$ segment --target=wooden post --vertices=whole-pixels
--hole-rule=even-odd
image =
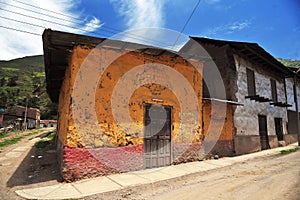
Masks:
[[[27,119],[28,105],[28,98],[26,98],[26,104],[24,116],[24,130],[27,130]]]

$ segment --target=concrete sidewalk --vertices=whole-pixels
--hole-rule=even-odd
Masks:
[[[296,143],[283,147],[267,150],[245,155],[233,157],[227,157],[216,160],[207,160],[198,162],[194,162],[177,165],[174,165],[160,168],[150,169],[133,172],[131,172],[100,177],[84,180],[72,183],[60,183],[56,185],[14,191],[19,195],[25,198],[32,199],[61,199],[80,198],[96,194],[115,191],[129,187],[145,184],[151,184],[156,182],[179,178],[186,175],[220,168],[253,159],[255,158],[269,156],[279,154],[281,150],[286,150],[298,147],[297,143]]]

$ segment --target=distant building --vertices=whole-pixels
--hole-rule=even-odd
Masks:
[[[27,129],[31,129],[39,127],[40,117],[40,113],[39,109],[35,108],[27,108],[27,112],[26,119]],[[26,107],[18,106],[17,105],[16,111],[16,115],[24,120],[25,118]]]
[[[2,121],[2,126],[5,127],[9,125],[14,125],[14,128],[19,130],[24,129],[24,124],[26,107],[21,106],[17,106],[14,112],[3,114]],[[29,129],[33,129],[39,127],[40,119],[40,113],[39,109],[35,108],[27,108],[26,123],[26,128]]]
[[[57,126],[57,120],[40,120],[40,127],[43,128],[53,128],[51,127],[56,128]]]

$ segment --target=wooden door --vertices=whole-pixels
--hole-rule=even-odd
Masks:
[[[269,149],[270,149],[269,142],[268,134],[267,129],[267,120],[266,116],[262,115],[260,115],[258,116],[259,126],[259,131],[261,147],[262,150]]]
[[[146,105],[145,107],[144,126],[144,148],[145,168],[152,168],[164,166],[171,164],[171,107],[164,106],[160,105]]]
[[[275,121],[275,129],[278,140],[279,141],[283,140],[283,129],[282,122],[282,118],[276,118],[274,119]]]

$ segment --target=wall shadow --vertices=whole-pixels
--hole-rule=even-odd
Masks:
[[[60,174],[59,167],[57,159],[56,146],[54,141],[52,138],[46,146],[42,148],[37,148],[35,144],[23,160],[14,173],[7,182],[7,186],[10,187],[20,186],[38,183],[55,180],[62,182],[62,178]]]

